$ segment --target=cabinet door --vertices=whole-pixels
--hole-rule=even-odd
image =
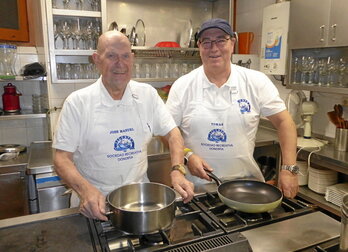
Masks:
[[[328,42],[330,46],[347,46],[348,44],[348,31],[347,27],[348,21],[348,1],[346,0],[332,0],[332,3],[330,17],[330,30],[329,35]]]
[[[290,15],[289,40],[289,46],[291,49],[306,48],[311,48],[322,47],[326,45],[327,41],[329,25],[329,13],[331,1],[327,0],[292,0],[290,6]]]
[[[27,192],[27,188],[25,178],[23,172],[17,171],[12,171],[14,172],[0,173],[0,184],[2,189],[0,191],[0,219],[10,218],[29,214],[28,199]]]

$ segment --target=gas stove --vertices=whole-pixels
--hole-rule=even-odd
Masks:
[[[89,220],[90,229],[97,251],[113,252],[120,251],[171,251],[175,252],[188,251],[241,251],[252,251],[249,242],[241,232],[310,213],[315,211],[315,206],[307,203],[299,199],[284,199],[280,206],[270,213],[254,214],[248,214],[236,211],[228,207],[221,202],[217,193],[213,192],[195,196],[191,202],[185,204],[181,201],[176,201],[176,211],[173,223],[169,230],[161,230],[156,234],[137,236],[123,233],[113,227],[110,221],[105,222],[96,220]]]

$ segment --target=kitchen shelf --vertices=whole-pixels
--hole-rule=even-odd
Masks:
[[[7,79],[0,79],[0,82],[17,81],[46,81],[47,79],[47,77],[46,76],[36,77],[33,78],[29,76],[15,76],[15,78]]]
[[[135,57],[157,57],[178,58],[198,58],[199,56],[199,49],[197,48],[187,48],[165,47],[155,47],[137,46],[133,46],[132,49],[135,55]]]
[[[319,92],[332,93],[336,94],[340,94],[344,95],[348,94],[348,86],[347,88],[334,86],[323,86],[313,85],[297,84],[291,83],[293,84],[287,84],[287,88],[290,89],[303,90]]]
[[[3,112],[0,113],[0,121],[3,120],[13,120],[30,119],[45,118],[47,117],[47,113],[33,113],[33,111],[31,110],[20,110],[22,111],[18,114],[6,114]]]
[[[58,50],[54,50],[54,55],[58,56],[62,55],[75,56],[88,56],[92,55],[95,50],[79,50],[75,49],[75,50],[64,49],[60,49]]]
[[[338,216],[342,216],[341,215],[340,207],[337,206],[325,200],[324,195],[319,194],[314,192],[311,190],[306,186],[300,186],[300,187],[298,195],[304,199],[314,204],[319,206],[319,207],[328,211]]]
[[[88,11],[76,10],[58,9],[52,9],[52,14],[55,15],[71,17],[77,17],[75,16],[82,17],[101,17],[101,12],[99,11]]]

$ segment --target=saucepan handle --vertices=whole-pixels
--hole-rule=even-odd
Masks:
[[[222,182],[216,175],[211,172],[207,170],[205,170],[208,176],[211,178],[216,182],[217,186],[219,186],[223,183]]]

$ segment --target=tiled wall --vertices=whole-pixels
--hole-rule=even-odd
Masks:
[[[6,120],[0,120],[0,144],[19,144],[29,146],[32,141],[37,141],[48,140],[48,123],[46,118],[38,118],[36,119]],[[9,83],[16,85],[17,90],[21,92],[20,101],[21,108],[24,110],[32,108],[32,94],[38,94],[47,93],[47,87],[45,83],[40,83],[40,81],[0,81],[1,88]],[[20,75],[22,67],[28,64],[39,61],[39,57],[35,47],[18,47],[17,50],[16,69],[17,75]],[[3,88],[1,93],[3,93]]]

